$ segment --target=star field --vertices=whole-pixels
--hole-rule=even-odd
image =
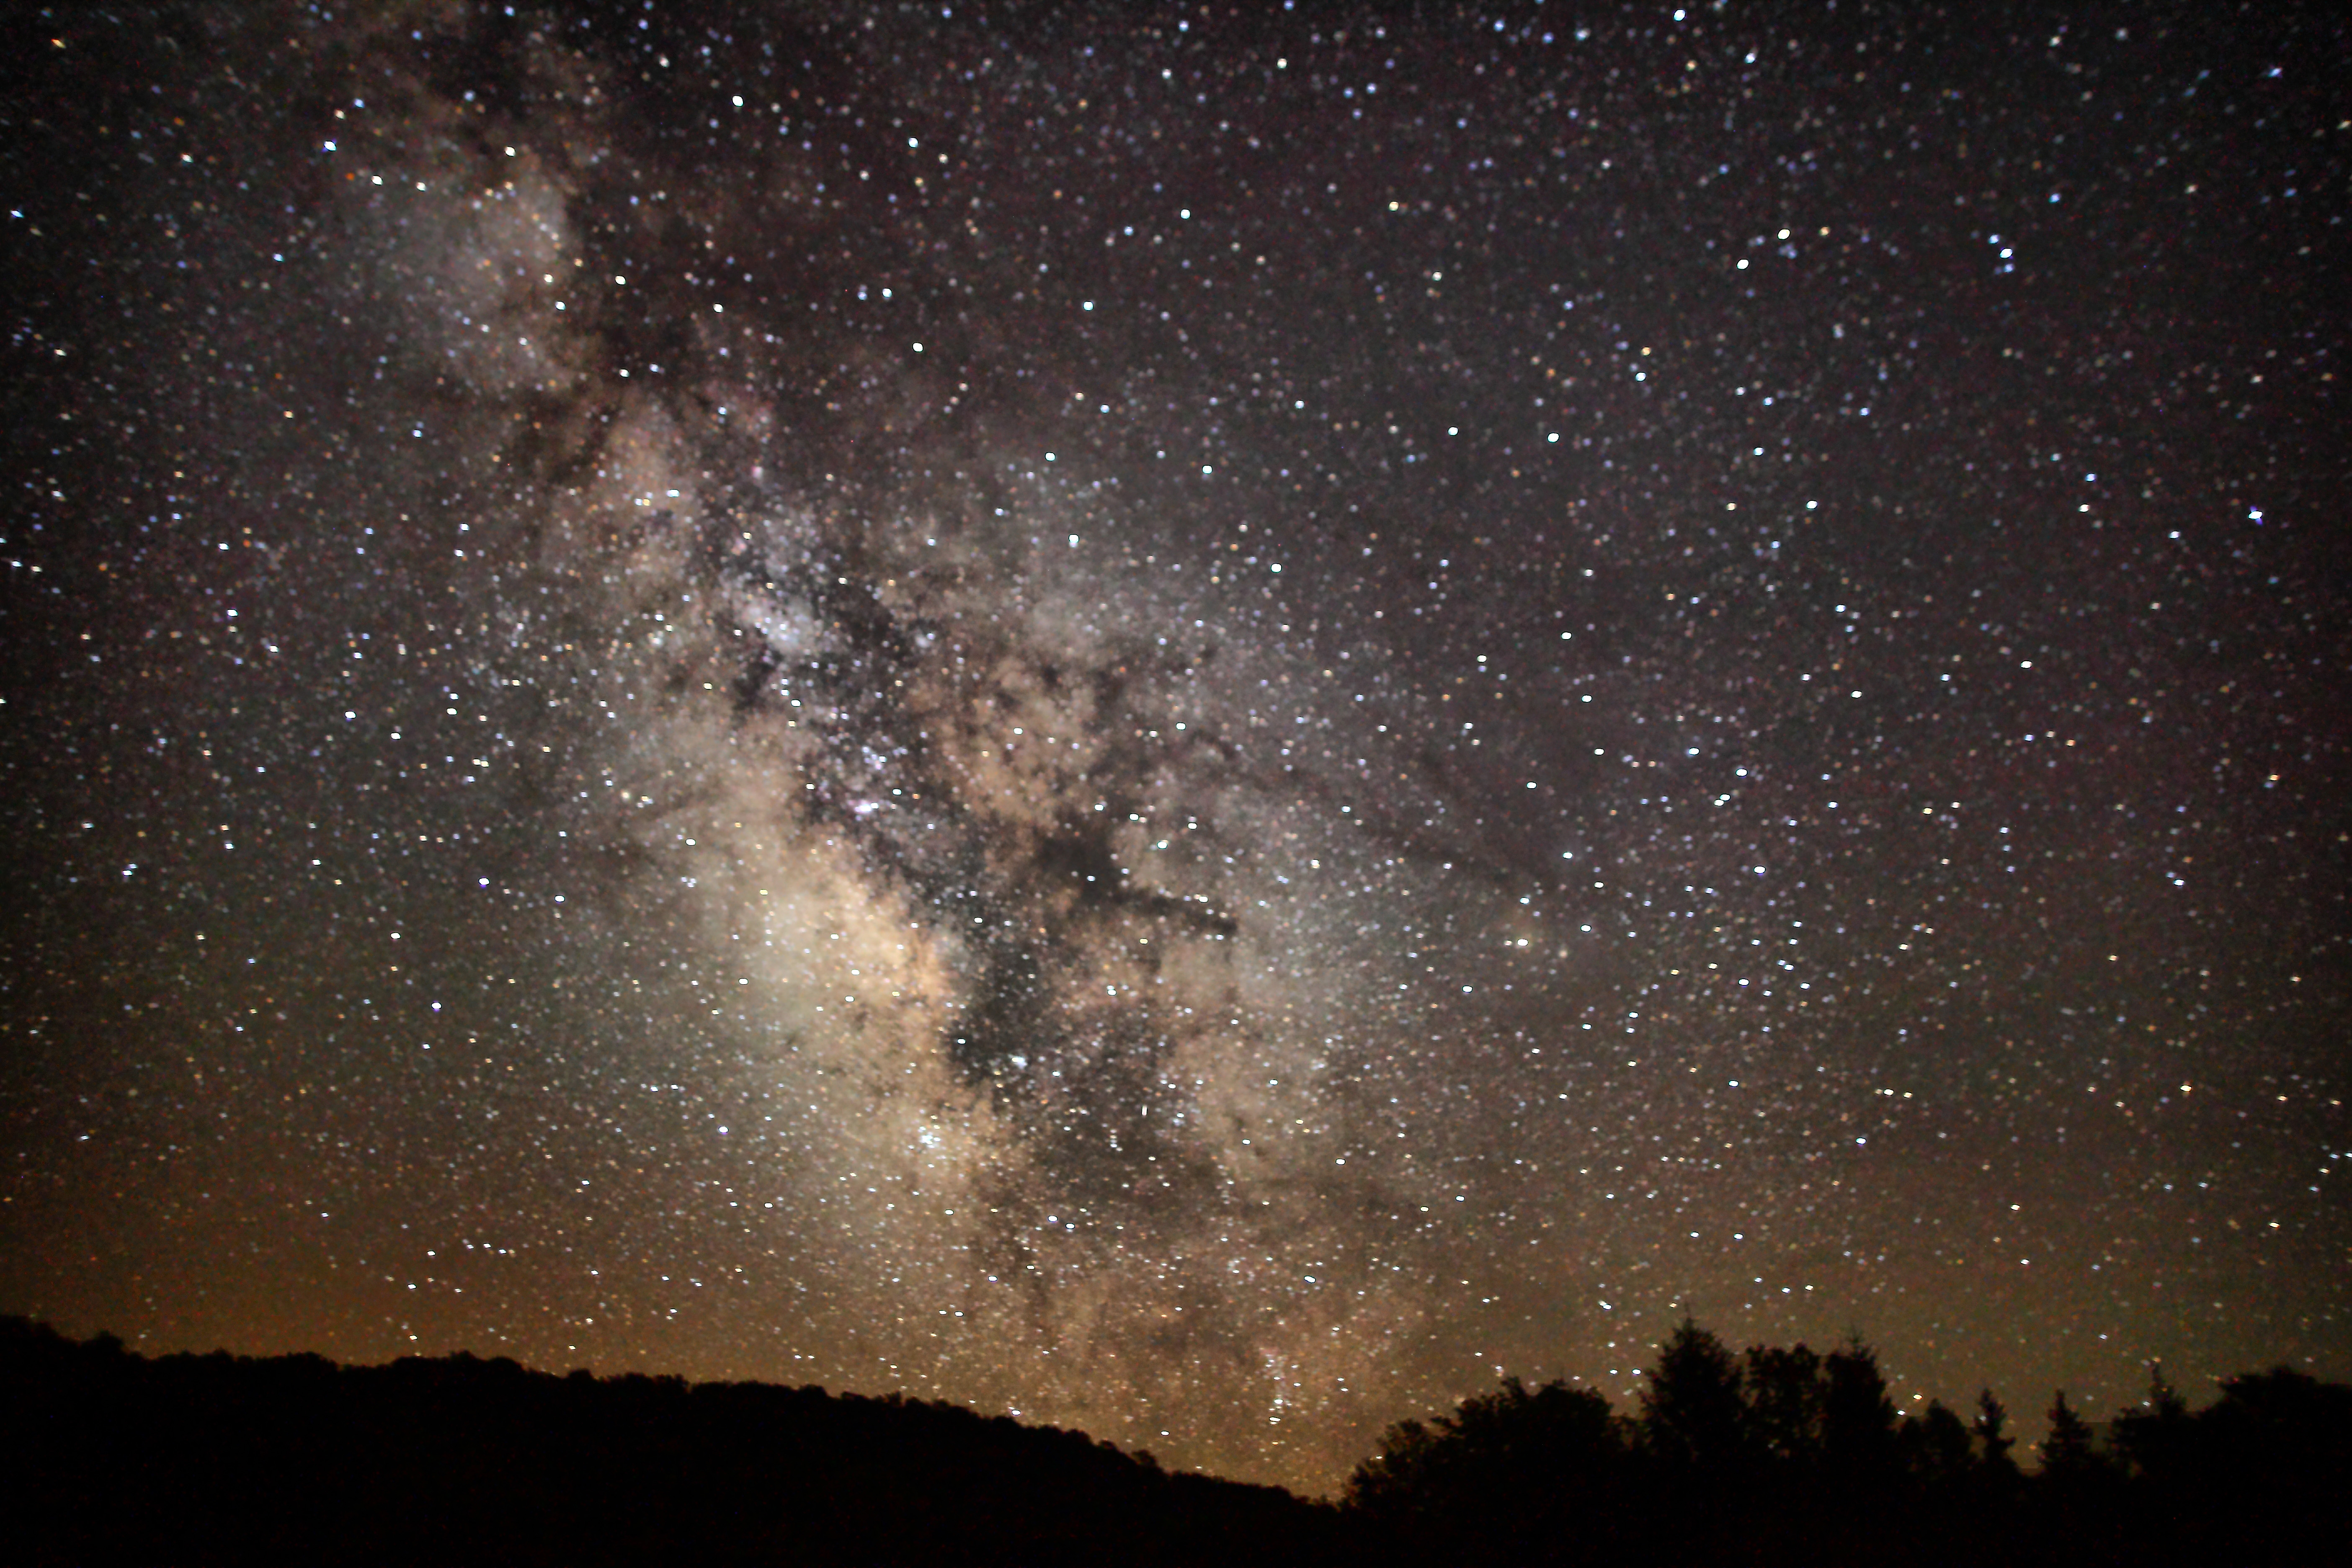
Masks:
[[[1519,1375],[1586,1381],[1620,1400],[1685,1311],[1737,1344],[1869,1334],[1898,1400],[2126,1403],[2158,1356],[2179,1385],[2277,1362],[2347,1375],[2345,626],[2346,31],[2315,9],[1706,7],[517,6],[56,11],[6,85],[7,580],[0,1307],[155,1348],[479,1354],[914,1394],[1074,1426],[1184,1465],[1328,1493],[1388,1424]]]

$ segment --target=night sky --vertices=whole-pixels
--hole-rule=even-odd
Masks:
[[[535,5],[437,3],[73,7],[12,25],[0,110],[6,479],[0,630],[0,1308],[161,1350],[476,1354],[940,1397],[1083,1429],[1179,1464],[1328,1493],[1389,1424],[1520,1376],[1590,1382],[1623,1405],[1685,1311],[1736,1345],[1868,1335],[1904,1410],[1993,1387],[2032,1421],[2057,1385],[2095,1417],[2140,1394],[2151,1357],[2184,1389],[2274,1363],[2352,1376],[2352,971],[2347,946],[2352,457],[2345,414],[2352,33],[2316,6],[1423,5]]]

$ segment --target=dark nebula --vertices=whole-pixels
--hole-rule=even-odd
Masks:
[[[1737,1343],[1872,1336],[1899,1401],[2126,1402],[2157,1356],[2180,1385],[2273,1362],[2352,1373],[2347,1029],[2346,219],[2352,33],[2319,6],[474,5],[447,3],[59,7],[17,27],[5,93],[7,507],[0,1308],[160,1349],[476,1353],[941,1397],[1064,1425],[1231,1475],[1328,1491],[1386,1424],[1521,1374],[1627,1391],[1685,1311]]]

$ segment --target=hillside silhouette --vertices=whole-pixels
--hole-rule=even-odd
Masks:
[[[1829,1352],[1757,1345],[1738,1353],[1688,1320],[1662,1345],[1636,1411],[1618,1412],[1596,1391],[1511,1379],[1434,1418],[1397,1423],[1332,1507],[1270,1488],[1162,1470],[1148,1455],[949,1405],[746,1383],[689,1384],[677,1377],[545,1373],[465,1353],[346,1368],[317,1356],[140,1355],[108,1335],[78,1343],[26,1319],[0,1318],[0,1458],[8,1483],[5,1555],[10,1563],[665,1564],[1096,1563],[2024,1564],[2317,1563],[2352,1559],[2352,1389],[2284,1368],[2229,1379],[2197,1410],[2153,1368],[2147,1399],[2097,1426],[2057,1394],[2036,1462],[2020,1467],[2005,1407],[1986,1389],[1965,1416],[1938,1404],[1898,1418],[1871,1349],[1856,1337]]]
[[[950,1405],[751,1384],[688,1384],[678,1377],[553,1375],[467,1354],[346,1368],[317,1356],[138,1355],[108,1335],[78,1344],[24,1319],[0,1320],[0,1423],[10,1505],[0,1557],[15,1564],[253,1563],[588,1565],[973,1563],[1186,1564],[1333,1562],[1333,1510],[1278,1489],[1164,1470],[1078,1433],[1027,1426]]]

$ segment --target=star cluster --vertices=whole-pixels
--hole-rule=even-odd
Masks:
[[[1865,7],[381,6],[57,14],[8,88],[7,842],[0,1305],[151,1347],[484,1354],[917,1393],[1071,1426],[1221,1472],[1327,1491],[1389,1423],[1522,1373],[1625,1394],[1685,1311],[1736,1342],[1870,1333],[1901,1398],[2126,1401],[2158,1355],[2179,1382],[2278,1361],[2347,1373],[2344,502],[2345,31],[2295,6],[2226,22],[2179,5],[1874,16]]]

